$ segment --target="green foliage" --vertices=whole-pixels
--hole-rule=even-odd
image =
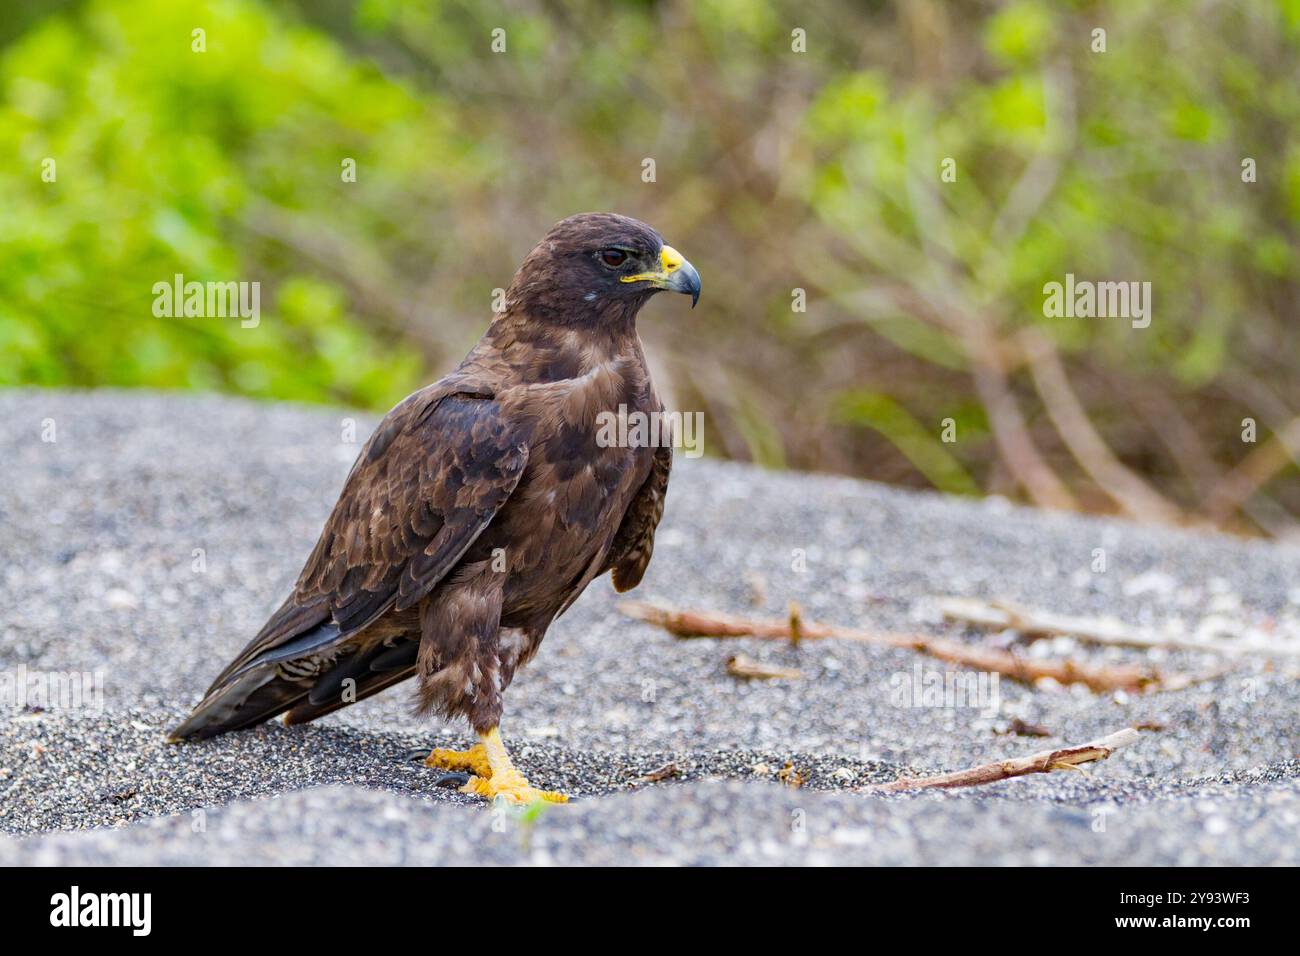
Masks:
[[[319,33],[279,23],[258,3],[217,2],[196,11],[162,0],[124,4],[93,3],[77,14],[44,19],[7,49],[0,61],[0,151],[17,159],[0,170],[0,191],[6,199],[0,234],[0,382],[222,388],[260,396],[388,405],[420,381],[423,363],[361,322],[339,282],[308,273],[249,234],[258,205],[328,208],[346,203],[338,171],[340,155],[366,156],[396,140],[403,151],[435,155],[440,143],[424,121],[428,105],[349,57]],[[180,273],[189,281],[261,281],[263,314],[257,328],[242,328],[239,319],[154,317],[152,285]],[[191,51],[191,29],[203,22],[209,39],[207,53]],[[55,182],[42,181],[42,161],[54,158]]]
[[[1300,120],[1292,3],[1207,4],[1190,18],[1168,3],[1106,4],[1105,14],[1022,0],[998,9],[981,31],[990,67],[956,76],[883,78],[880,68],[829,83],[810,106],[807,125],[819,175],[804,197],[817,216],[850,247],[819,269],[831,299],[932,369],[959,361],[978,362],[980,341],[1009,355],[1014,376],[1019,331],[1032,327],[1049,336],[1086,375],[1081,390],[1104,379],[1153,382],[1191,406],[1203,404],[1198,393],[1220,390],[1260,374],[1279,388],[1277,354],[1300,354],[1296,323],[1296,147],[1288,141]],[[1069,273],[1081,279],[1150,281],[1153,289],[1153,326],[1139,332],[1121,319],[1062,320],[1043,316],[1044,285]],[[915,384],[865,401],[852,386],[841,412],[880,431],[936,485],[945,480],[921,453],[928,443],[900,407],[929,420],[952,405],[952,397],[926,387],[938,376],[921,371]],[[1229,445],[1241,410],[1195,421],[1207,445]],[[1110,419],[1115,394],[1083,390],[1083,405]],[[1124,446],[1140,433],[1131,429],[1119,440],[1121,455],[1148,458],[1150,445]],[[901,314],[936,334],[893,336]],[[1091,29],[1103,23],[1108,31],[1106,52],[1093,51]],[[957,182],[941,182],[938,165],[947,156],[956,162]],[[1257,162],[1258,181],[1243,182],[1243,159]],[[1298,390],[1286,384],[1283,407],[1297,408]],[[893,295],[863,296],[863,286],[892,288]]]
[[[1078,398],[1119,458],[1195,509],[1208,481],[1240,460],[1239,419],[1251,414],[1275,431],[1300,407],[1297,246],[1300,217],[1300,3],[1290,0],[1131,3],[1018,0],[990,6],[904,3],[809,5],[794,0],[545,4],[350,0],[96,0],[55,3],[19,0],[0,40],[0,226],[0,382],[211,389],[382,408],[454,363],[487,323],[491,296],[550,222],[580,210],[612,209],[651,221],[702,270],[706,294],[694,316],[655,302],[642,322],[664,391],[676,407],[707,411],[709,451],[775,464],[841,470],[960,491],[1017,486],[977,373],[991,364],[1045,462],[1088,502],[1105,499],[1056,434],[1021,345],[1046,338],[1058,350]],[[1043,285],[1065,277],[1152,282],[1153,325],[1139,332],[1121,320],[1064,320],[1043,316]],[[154,317],[151,287],[179,273],[192,281],[260,281],[262,318],[256,329],[232,319]],[[1170,441],[1155,407],[1183,414],[1198,440]],[[939,443],[937,421],[956,417],[963,440]],[[1276,491],[1288,507],[1300,508],[1295,482]],[[808,311],[791,311],[792,289],[807,291]],[[44,158],[57,160],[57,182],[41,181]],[[341,181],[343,159],[356,160],[357,182]],[[791,50],[792,29],[805,30],[807,53]],[[206,30],[206,53],[190,49],[195,27]],[[644,158],[656,160],[657,182],[641,180]],[[1256,161],[1258,181],[1241,181],[1245,158]],[[1091,49],[1096,27],[1106,28],[1106,52]],[[490,49],[495,29],[506,30],[506,52]],[[949,158],[957,180],[940,179]]]

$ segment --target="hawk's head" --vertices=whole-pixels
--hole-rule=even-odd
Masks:
[[[632,315],[655,292],[666,290],[690,294],[693,307],[700,294],[700,278],[695,268],[651,227],[635,219],[609,213],[585,213],[569,217],[556,224],[523,261],[506,296],[511,306],[519,305],[532,317],[571,323],[587,317],[597,321],[603,316]]]

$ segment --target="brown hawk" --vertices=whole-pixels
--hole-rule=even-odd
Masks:
[[[448,376],[408,397],[386,415],[361,452],[291,595],[244,650],[219,675],[189,718],[169,735],[172,740],[200,739],[253,725],[283,713],[287,724],[304,723],[416,676],[420,712],[465,716],[482,741],[468,752],[433,750],[426,764],[472,773],[465,791],[522,802],[565,797],[535,790],[512,765],[498,731],[503,695],[515,674],[536,652],[551,622],[572,604],[594,578],[608,571],[620,592],[638,585],[650,560],[671,466],[672,445],[601,441],[601,415],[662,414],[636,328],[636,316],[649,297],[664,289],[699,296],[698,272],[647,224],[611,213],[575,215],[556,224],[525,259],[507,290],[504,307],[464,361]]]

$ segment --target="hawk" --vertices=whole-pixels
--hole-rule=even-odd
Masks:
[[[697,270],[645,223],[615,214],[591,212],[559,221],[524,259],[486,333],[454,372],[404,399],[387,414],[362,449],[292,593],[242,652],[221,672],[190,716],[169,735],[172,741],[204,739],[283,715],[287,725],[308,722],[415,676],[419,713],[466,717],[481,742],[467,751],[433,750],[428,766],[472,773],[462,791],[513,802],[565,801],[564,794],[539,791],[513,766],[499,732],[503,695],[519,668],[533,658],[550,625],[596,577],[609,571],[619,592],[638,585],[650,560],[671,467],[671,441],[618,447],[601,428],[602,414],[658,416],[664,410],[651,380],[635,322],[641,307],[660,289],[700,296]]]

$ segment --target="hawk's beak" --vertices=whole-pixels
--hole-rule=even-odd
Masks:
[[[670,246],[664,245],[661,250],[660,258],[662,267],[661,271],[640,273],[636,275],[621,277],[621,281],[627,283],[641,281],[650,282],[657,288],[691,295],[693,308],[698,300],[701,288],[699,273],[683,256]]]

